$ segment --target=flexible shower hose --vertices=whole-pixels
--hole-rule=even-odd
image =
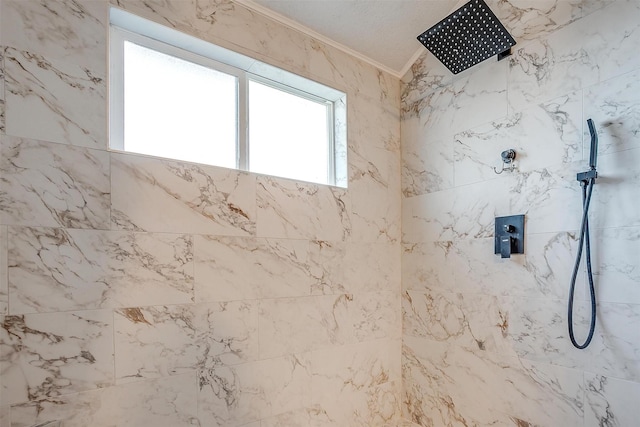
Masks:
[[[575,347],[579,349],[584,349],[589,345],[594,335],[596,319],[596,301],[591,262],[588,217],[588,210],[595,182],[595,178],[591,178],[586,181],[581,181],[583,206],[583,212],[580,233],[579,245],[570,285],[568,308],[568,323],[570,340]],[[575,287],[577,276],[582,255],[583,245],[586,253],[585,255],[587,270],[587,276],[589,285],[591,304],[591,318],[588,336],[583,344],[579,344],[575,339],[573,327],[573,306]]]

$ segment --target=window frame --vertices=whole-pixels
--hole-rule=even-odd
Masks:
[[[324,105],[327,110],[326,116],[327,144],[328,156],[326,182],[314,182],[314,184],[346,187],[346,177],[336,177],[338,156],[346,156],[346,134],[342,136],[344,152],[338,153],[336,145],[336,134],[339,124],[336,119],[336,103],[341,102],[347,103],[345,93],[305,78],[185,34],[113,7],[110,9],[109,108],[109,150],[134,153],[126,150],[124,138],[124,76],[125,72],[124,55],[124,44],[128,42],[230,75],[237,79],[236,92],[236,169],[252,173],[250,164],[249,115],[249,83],[253,81],[301,98]],[[287,179],[300,180],[294,177],[283,177]],[[339,169],[346,169],[346,165]]]

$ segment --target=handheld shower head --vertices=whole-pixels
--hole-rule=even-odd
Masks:
[[[588,119],[587,122],[589,129],[591,137],[590,154],[590,159],[589,163],[592,170],[596,170],[597,156],[598,142],[598,138],[597,133],[595,129],[595,126],[592,119]]]

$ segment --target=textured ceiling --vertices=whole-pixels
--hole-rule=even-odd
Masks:
[[[415,57],[416,52],[424,48],[415,38],[449,14],[458,2],[457,0],[388,0],[384,1],[374,0],[245,0],[241,2],[251,7],[252,3],[267,9],[317,33],[367,58],[372,62],[399,76]]]

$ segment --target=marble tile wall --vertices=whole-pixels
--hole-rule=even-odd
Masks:
[[[227,0],[0,0],[0,325],[0,426],[27,427],[59,419],[65,427],[108,426],[395,426],[400,418],[401,392],[400,80],[344,53]],[[345,91],[348,97],[348,188],[333,188],[207,166],[108,151],[107,80],[108,8],[112,5]]]
[[[488,61],[454,77],[426,52],[402,80],[402,216],[403,414],[406,420],[422,426],[635,426],[640,412],[635,402],[640,401],[640,268],[638,226],[640,219],[640,140],[638,131],[640,100],[638,44],[640,40],[640,4],[636,1],[506,1],[487,1],[518,42],[511,57],[499,63]],[[569,281],[577,247],[576,237],[581,211],[580,189],[574,174],[587,168],[590,139],[585,119],[594,119],[599,133],[599,175],[590,210],[594,270],[598,303],[598,320],[592,346],[582,351],[573,348],[568,338],[566,312]],[[525,254],[504,260],[493,254],[494,216],[526,214]],[[575,321],[580,342],[586,334],[589,310],[583,269],[577,289]],[[496,175],[492,168],[500,164],[500,152],[511,147],[517,151],[517,171]]]

